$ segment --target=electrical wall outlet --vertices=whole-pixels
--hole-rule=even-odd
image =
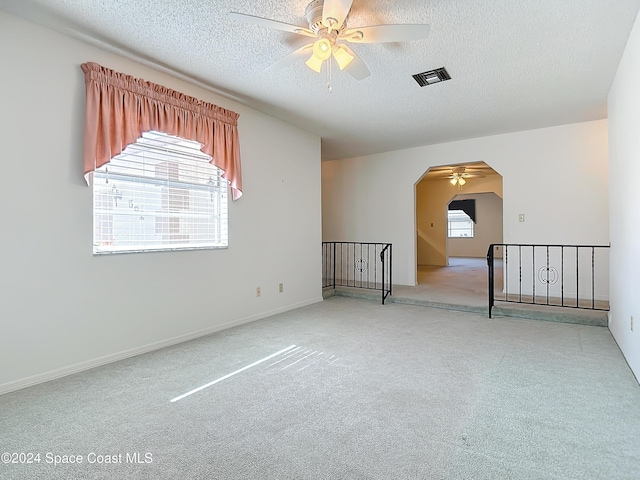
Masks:
[[[279,283],[279,292],[282,293],[283,293],[283,283]]]
[[[256,289],[256,297],[260,297],[261,295],[261,289],[262,288],[258,287]]]

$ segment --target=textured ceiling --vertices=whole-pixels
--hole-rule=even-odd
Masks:
[[[348,27],[388,23],[426,23],[432,25],[429,39],[399,44],[351,45],[372,73],[362,82],[334,69],[332,94],[326,89],[326,74],[315,74],[301,62],[277,71],[266,71],[269,65],[308,41],[301,36],[240,23],[229,18],[228,13],[234,11],[305,26],[304,13],[308,0],[0,0],[0,9],[99,44],[107,45],[187,76],[252,107],[321,135],[323,159],[344,158],[460,139],[605,118],[607,94],[640,5],[639,0],[354,0]],[[445,66],[453,80],[420,88],[410,75]]]

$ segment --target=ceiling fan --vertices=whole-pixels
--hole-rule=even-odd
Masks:
[[[233,12],[229,13],[232,19],[312,38],[312,42],[292,52],[269,67],[271,69],[285,67],[307,56],[306,65],[315,72],[320,73],[324,62],[333,58],[341,70],[345,70],[357,80],[361,80],[369,76],[370,72],[362,60],[346,44],[401,42],[424,39],[429,35],[430,26],[423,24],[397,24],[379,25],[349,28],[347,23],[353,0],[313,0],[306,8],[305,14],[308,24],[308,28],[260,17]]]
[[[481,178],[486,176],[480,172],[476,173],[472,170],[469,170],[465,167],[452,167],[452,173],[448,177],[451,184],[455,186],[458,185],[459,188],[467,183],[466,179],[471,178]]]

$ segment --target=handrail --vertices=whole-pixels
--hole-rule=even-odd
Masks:
[[[392,294],[392,244],[376,242],[322,242],[323,258],[323,288],[347,287],[380,290],[383,305],[387,297]]]
[[[488,311],[490,319],[496,301],[596,310],[608,310],[608,279],[609,245],[518,244],[502,244],[490,244],[487,253],[488,275]],[[496,274],[496,251],[501,253],[502,294],[497,297],[495,292]],[[584,262],[590,263],[590,269],[585,272]],[[510,256],[515,256],[517,260],[510,260]]]
[[[380,253],[380,261],[381,259],[383,273],[382,278],[382,289],[381,287],[382,295],[382,304],[384,305],[385,300],[387,296],[392,294],[391,264],[392,258],[391,259],[392,248],[392,244],[386,244]],[[384,287],[385,283],[385,252],[389,249],[389,269],[388,273],[389,283],[389,289],[386,291]]]

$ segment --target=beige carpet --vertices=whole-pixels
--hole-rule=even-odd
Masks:
[[[235,479],[358,480],[421,479],[495,480],[640,479],[640,388],[607,329],[587,326],[509,319],[406,305],[333,297],[327,301],[206,337],[9,394],[0,396],[0,452],[40,453],[39,463],[0,463],[0,476],[3,480],[42,479]],[[47,455],[80,455],[82,464],[49,464]],[[211,385],[176,402],[169,401],[207,383]],[[260,364],[256,362],[295,344],[293,348]]]

